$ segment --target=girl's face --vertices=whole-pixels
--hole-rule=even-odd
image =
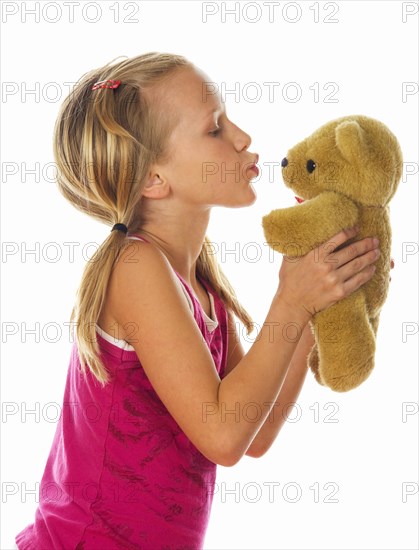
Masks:
[[[159,170],[168,183],[174,196],[187,203],[205,207],[212,206],[241,207],[252,204],[256,198],[256,194],[250,182],[257,174],[257,169],[250,167],[258,161],[258,155],[247,150],[251,142],[251,137],[228,119],[219,94],[213,92],[218,86],[197,68],[181,68],[170,80],[166,93],[162,95],[163,108],[174,109],[181,119],[169,138],[169,160]]]

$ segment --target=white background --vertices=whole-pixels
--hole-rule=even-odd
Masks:
[[[58,109],[69,88],[82,74],[119,56],[133,56],[150,50],[183,54],[200,67],[226,92],[236,87],[238,97],[225,92],[227,112],[232,120],[253,136],[251,151],[260,153],[261,176],[253,182],[258,198],[253,206],[241,209],[213,209],[208,234],[219,247],[219,261],[248,311],[259,326],[264,320],[278,283],[281,256],[265,247],[260,218],[275,208],[295,205],[294,194],[284,187],[278,167],[271,178],[264,162],[281,161],[289,148],[329,119],[349,114],[364,114],[383,120],[398,137],[408,168],[390,205],[393,238],[391,254],[395,261],[389,295],[381,315],[374,372],[359,388],[341,395],[317,384],[309,371],[295,410],[267,454],[259,459],[245,457],[233,468],[218,467],[217,489],[205,543],[205,549],[418,549],[418,334],[402,336],[403,322],[418,330],[418,176],[406,174],[418,161],[418,93],[402,97],[403,86],[418,82],[418,14],[405,15],[417,9],[417,2],[280,2],[271,14],[265,2],[120,2],[118,23],[115,2],[95,2],[82,12],[83,3],[74,2],[74,22],[63,3],[47,2],[2,2],[2,187],[1,191],[2,287],[1,299],[2,333],[1,379],[2,383],[2,507],[1,550],[14,547],[14,535],[34,519],[36,503],[33,491],[43,472],[56,424],[57,407],[61,404],[71,345],[67,323],[84,265],[95,248],[82,249],[89,243],[101,243],[110,229],[80,213],[60,195],[52,179],[52,131]],[[264,82],[280,82],[271,102]],[[242,341],[247,351],[256,334],[247,337],[243,328]],[[67,243],[77,243],[73,259]],[[331,82],[337,91],[327,102]],[[37,326],[38,337],[24,332]],[[320,97],[309,88],[318,82]],[[25,14],[25,9],[35,9],[39,16]],[[257,88],[262,92],[258,101],[252,101]],[[224,9],[236,9],[236,15],[224,14]],[[267,484],[279,484],[271,494]],[[293,103],[296,89],[302,97]],[[27,248],[38,253],[24,255]],[[54,261],[58,249],[63,257]]]

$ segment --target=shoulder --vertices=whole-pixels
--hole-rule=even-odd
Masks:
[[[122,252],[117,260],[113,269],[113,276],[116,280],[121,279],[129,279],[138,277],[139,274],[146,278],[158,274],[172,279],[176,278],[175,274],[165,254],[154,244],[138,240],[130,239],[129,242]]]
[[[137,327],[140,323],[143,328],[149,325],[154,317],[156,324],[161,313],[170,308],[174,319],[179,315],[192,315],[180,281],[174,271],[164,253],[154,244],[131,239],[129,245],[122,251],[113,268],[107,292],[106,305],[114,322],[118,326],[119,336],[131,344],[130,337],[133,324]]]

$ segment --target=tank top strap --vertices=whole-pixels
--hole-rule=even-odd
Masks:
[[[188,290],[191,296],[196,300],[195,294],[194,293],[189,285],[179,273],[172,267],[172,269]],[[198,274],[197,273],[197,278],[203,285],[205,289],[213,295],[214,295],[214,292],[207,281],[202,277]]]
[[[135,234],[128,234],[127,233],[126,238],[137,239],[145,241],[145,242],[149,242],[149,241],[145,239],[145,238]]]

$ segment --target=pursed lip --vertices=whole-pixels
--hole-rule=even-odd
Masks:
[[[255,165],[257,164],[251,164],[253,165],[249,166],[249,169],[253,170],[256,174],[257,175],[259,175],[259,168]]]
[[[259,156],[257,153],[254,158],[252,163],[248,165],[248,168],[253,170],[256,174],[257,175],[259,175],[259,169],[257,165],[257,163],[259,160]]]

